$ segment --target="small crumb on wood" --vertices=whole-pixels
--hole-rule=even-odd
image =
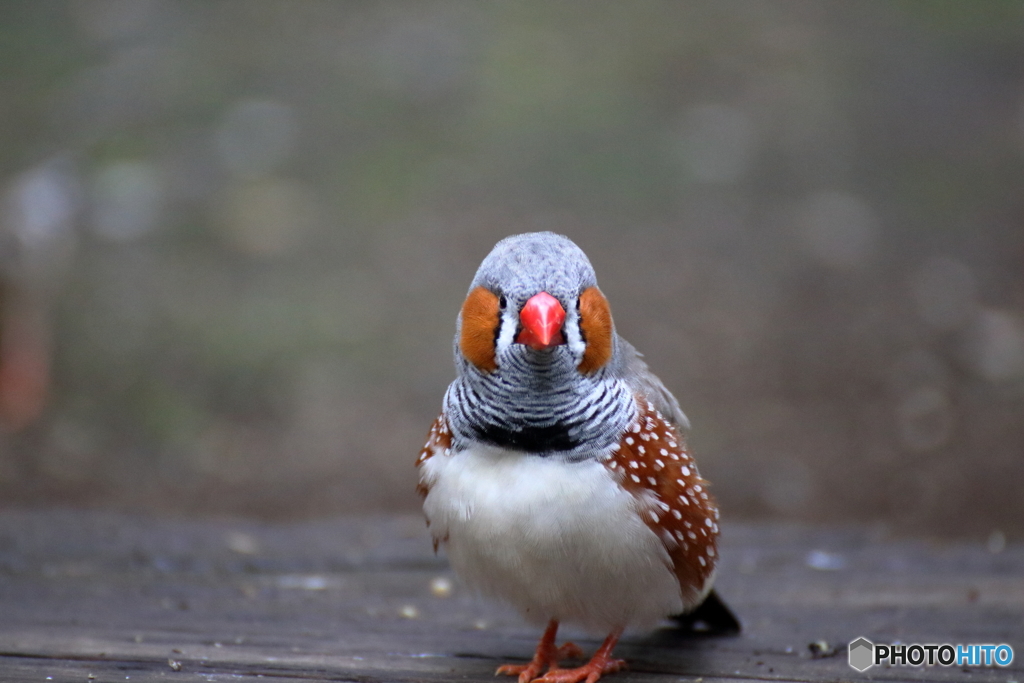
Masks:
[[[452,590],[452,582],[446,577],[434,577],[430,582],[430,588],[431,592],[435,597],[444,598],[450,597]]]
[[[997,554],[1003,552],[1006,546],[1006,536],[1002,531],[997,529],[992,531],[987,540],[986,545],[988,552],[992,554]]]
[[[257,539],[251,535],[240,531],[230,531],[225,536],[225,545],[232,551],[239,554],[252,555],[257,554],[260,549],[259,543]]]
[[[832,657],[836,655],[838,651],[836,647],[830,646],[828,642],[824,640],[818,640],[808,644],[808,649],[812,659],[819,659]]]

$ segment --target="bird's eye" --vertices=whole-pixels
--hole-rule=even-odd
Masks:
[[[502,294],[502,295],[499,296],[499,306],[501,310],[502,310],[506,309],[507,305],[507,300],[506,296]]]

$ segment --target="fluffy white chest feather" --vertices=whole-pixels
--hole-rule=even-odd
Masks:
[[[603,464],[594,460],[572,463],[484,446],[476,446],[461,452],[433,457],[422,464],[421,477],[430,487],[423,506],[435,539],[446,542],[451,565],[462,579],[482,592],[509,602],[531,621],[540,623],[552,619],[576,623],[591,631],[605,633],[618,627],[650,626],[661,618],[684,611],[684,604],[679,584],[662,541],[639,517],[637,500],[621,487]]]

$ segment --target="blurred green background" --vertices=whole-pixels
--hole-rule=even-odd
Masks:
[[[455,316],[479,260],[504,235],[544,228],[568,234],[591,256],[621,333],[641,349],[692,418],[691,442],[728,518],[880,522],[899,530],[995,539],[1024,536],[1024,4],[1019,1],[669,2],[318,2],[121,0],[11,1],[0,4],[0,472],[0,505],[85,505],[170,513],[229,513],[272,518],[418,508],[413,461],[454,371],[450,355]]]

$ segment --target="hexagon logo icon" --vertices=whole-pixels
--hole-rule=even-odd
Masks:
[[[862,672],[873,666],[874,650],[874,644],[870,641],[863,637],[859,638],[849,643],[849,665],[857,671]]]

